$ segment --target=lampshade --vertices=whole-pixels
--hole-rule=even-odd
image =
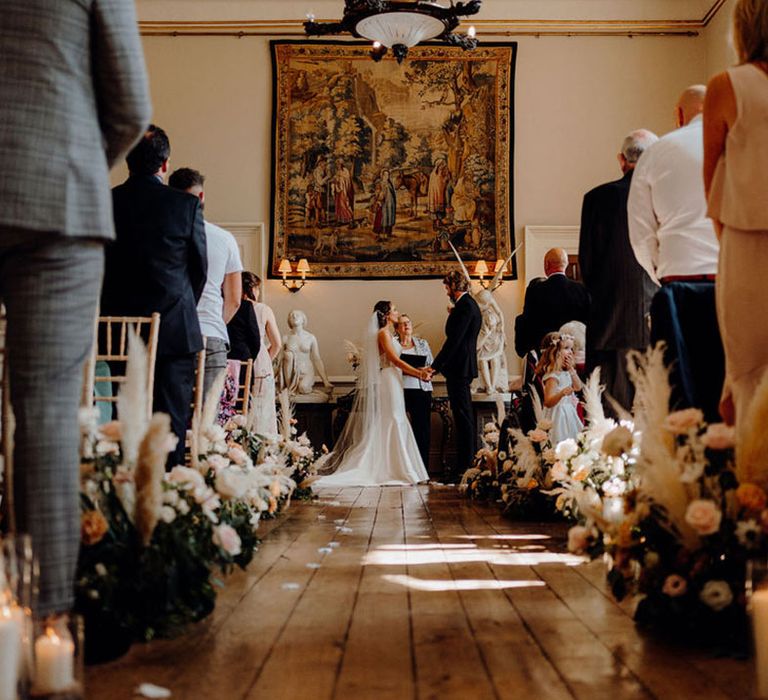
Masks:
[[[283,259],[279,265],[278,272],[284,274],[288,274],[292,272],[291,262],[287,259]]]
[[[445,25],[437,18],[420,13],[404,11],[406,12],[387,12],[370,16],[359,21],[356,26],[356,31],[362,36],[373,41],[379,41],[383,46],[391,47],[399,44],[412,47],[421,42],[432,39],[442,34],[445,30]]]
[[[307,259],[300,259],[296,269],[298,273],[306,273],[310,272],[310,267],[308,263]]]
[[[489,270],[487,263],[483,260],[478,260],[475,266],[475,275],[484,275],[488,274]]]
[[[499,271],[504,265],[505,261],[502,259],[498,259],[496,262],[494,270],[495,273]]]

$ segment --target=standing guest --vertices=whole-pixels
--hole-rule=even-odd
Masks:
[[[204,223],[199,198],[166,186],[164,182],[168,169],[170,146],[166,132],[151,124],[144,136],[127,156],[129,179],[113,189],[113,204],[117,241],[107,249],[101,312],[108,315],[150,316],[154,312],[161,313],[154,384],[153,410],[170,414],[172,430],[178,439],[176,447],[168,456],[168,466],[183,464],[186,431],[190,416],[194,382],[195,354],[204,347],[196,308],[206,282],[207,260]]]
[[[431,410],[433,386],[431,381],[424,381],[419,377],[404,374],[403,379],[405,406],[410,419],[414,434],[423,463],[428,469],[431,437]],[[408,362],[413,355],[423,359],[418,366],[432,366],[433,358],[429,343],[424,339],[413,335],[413,326],[410,317],[401,313],[395,329],[402,349],[401,358]]]
[[[652,299],[657,287],[636,259],[629,241],[627,202],[634,171],[641,154],[659,138],[648,130],[632,131],[624,140],[618,159],[623,176],[618,180],[598,186],[585,195],[582,208],[579,250],[579,264],[582,278],[592,300],[587,325],[586,354],[586,373],[590,374],[598,366],[607,392],[627,410],[631,409],[634,392],[626,367],[627,351],[646,349],[650,336],[647,320]]]
[[[515,320],[515,350],[521,358],[529,352],[538,349],[545,334],[558,330],[564,323],[574,320],[586,323],[588,317],[590,302],[589,294],[583,285],[566,277],[565,272],[568,265],[568,256],[563,248],[552,248],[545,254],[544,265],[546,278],[537,278],[531,281],[526,291],[523,312]]]
[[[559,442],[576,437],[583,428],[583,424],[578,414],[578,401],[574,392],[582,390],[582,385],[574,366],[573,347],[573,339],[556,332],[546,334],[542,342],[541,357],[536,367],[536,374],[540,377],[543,384],[544,417],[552,422],[551,435],[552,444],[556,446]]]
[[[90,351],[103,267],[103,242],[115,235],[110,208],[108,171],[139,138],[152,114],[134,3],[85,0],[75,3],[38,0],[5,0],[0,17],[0,225],[0,294],[7,310],[7,346],[11,402],[17,422],[14,437],[14,513],[18,531],[31,533],[40,566],[38,614],[44,615],[72,608],[74,576],[80,540],[77,408],[81,397],[83,364]]]
[[[275,396],[275,379],[273,363],[282,347],[282,340],[273,310],[266,304],[260,301],[261,291],[261,279],[253,273],[247,271],[242,274],[244,303],[249,303],[253,305],[261,341],[259,351],[254,360],[253,371],[252,407],[251,411],[253,428],[259,434],[277,434],[277,422]]]
[[[462,272],[455,270],[446,275],[443,280],[446,292],[453,305],[448,317],[445,328],[446,340],[432,363],[432,370],[444,374],[455,427],[455,437],[457,458],[453,473],[448,476],[457,480],[471,466],[476,448],[476,427],[473,413],[470,387],[472,380],[478,376],[477,341],[482,322],[481,313],[477,303],[468,292],[468,281]]]
[[[728,421],[741,425],[758,384],[768,365],[768,297],[764,280],[755,271],[764,270],[768,264],[768,183],[765,176],[765,166],[768,161],[768,2],[764,0],[738,0],[734,10],[734,43],[738,53],[739,65],[715,76],[709,83],[704,113],[704,179],[709,201],[709,213],[714,221],[721,245],[717,283],[718,316],[726,357],[726,378],[720,411]]]
[[[255,299],[252,281],[247,277],[248,273],[245,271],[241,273],[242,285],[242,295],[241,304],[227,326],[230,343],[230,347],[227,359],[240,361],[242,363],[257,357],[262,345],[261,337],[253,303]]]
[[[664,341],[667,345],[667,362],[672,366],[673,404],[677,407],[694,406],[703,409],[709,421],[715,419],[724,372],[724,361],[715,308],[715,274],[717,270],[718,244],[712,223],[707,219],[705,194],[701,175],[703,164],[703,110],[706,88],[700,84],[685,89],[675,109],[677,129],[647,148],[636,166],[628,200],[628,218],[630,242],[638,262],[661,288],[653,298],[651,310],[651,342]]]
[[[197,306],[200,329],[204,337],[206,355],[204,377],[204,395],[206,399],[210,388],[220,373],[226,371],[229,342],[226,325],[234,315],[240,305],[242,294],[241,273],[243,269],[236,240],[230,232],[205,220],[207,263],[207,274],[205,286]],[[204,177],[199,171],[189,168],[179,168],[170,175],[168,183],[170,187],[196,196],[200,200],[201,209],[205,209]]]

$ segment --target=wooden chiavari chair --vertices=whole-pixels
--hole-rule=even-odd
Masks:
[[[252,408],[252,402],[251,393],[253,385],[253,359],[249,359],[245,364],[241,363],[241,368],[245,366],[245,371],[240,371],[238,375],[238,392],[235,406],[236,410],[248,420],[250,416],[250,412]]]
[[[2,477],[0,516],[5,521],[6,529],[10,532],[15,532],[14,501],[14,493],[13,452],[14,444],[13,437],[15,429],[15,421],[10,401],[9,378],[6,345],[6,339],[7,321],[4,306],[0,310],[0,361],[2,365],[0,369],[1,385],[0,420],[0,438],[3,464],[0,470]]]
[[[123,316],[102,316],[97,319],[93,351],[85,369],[83,400],[84,405],[92,405],[100,403],[116,404],[120,386],[126,382],[125,369],[128,357],[128,339],[132,329],[146,342],[147,356],[147,416],[151,418],[152,412],[154,377],[160,320],[160,313],[154,313],[149,317]],[[99,362],[107,363],[110,369],[110,374],[105,376],[98,375],[96,369]],[[96,389],[107,384],[111,385],[112,390],[105,395]]]

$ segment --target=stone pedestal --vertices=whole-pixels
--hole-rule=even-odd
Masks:
[[[331,449],[334,441],[333,430],[333,413],[336,406],[335,401],[326,394],[313,395],[293,396],[297,435],[306,434],[314,448],[319,449],[324,445]]]

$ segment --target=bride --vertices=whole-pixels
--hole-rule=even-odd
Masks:
[[[349,417],[332,453],[324,461],[319,470],[327,475],[318,480],[315,485],[324,487],[413,484],[429,480],[405,411],[402,377],[402,372],[428,381],[432,374],[431,368],[416,369],[399,358],[401,348],[394,335],[394,325],[400,316],[396,308],[390,301],[378,301],[375,306],[367,330],[355,401]]]

